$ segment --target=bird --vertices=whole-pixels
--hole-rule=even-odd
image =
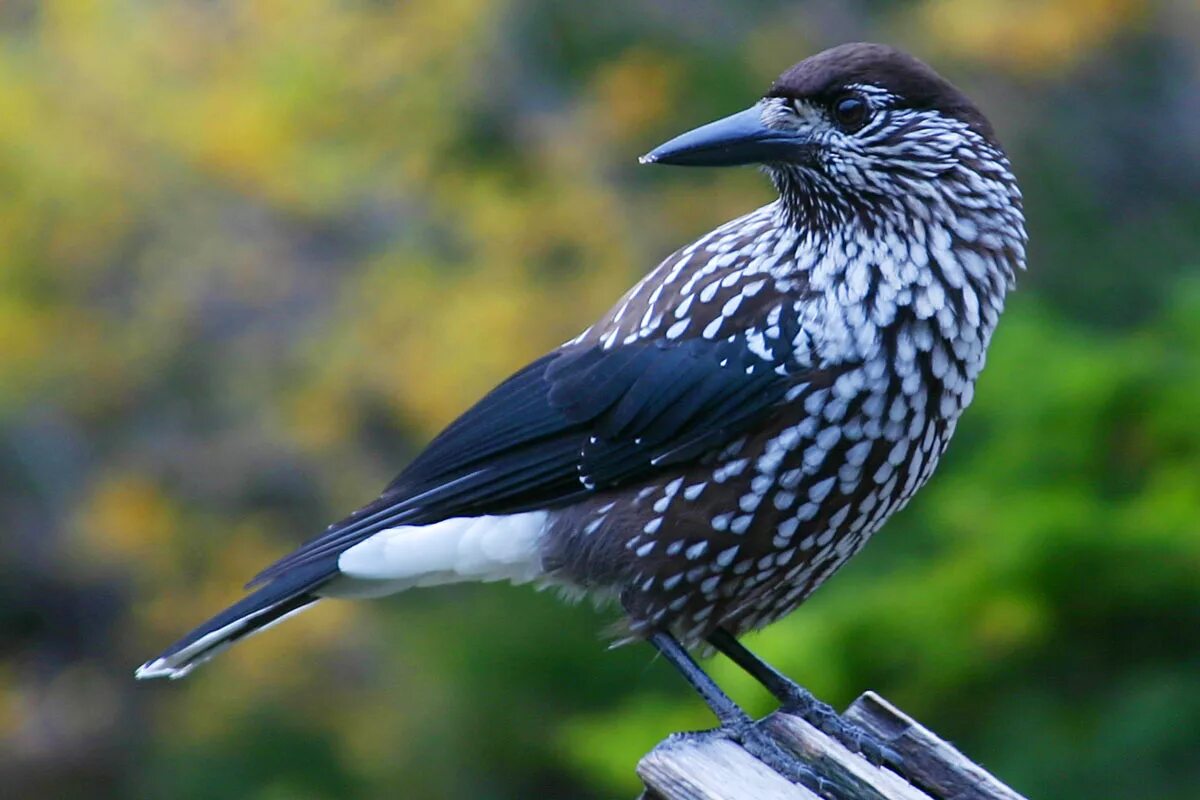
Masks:
[[[502,580],[548,584],[615,601],[621,612],[616,642],[648,642],[687,679],[716,714],[721,732],[800,780],[810,780],[705,673],[691,654],[698,649],[723,652],[782,701],[876,762],[895,756],[747,649],[738,639],[791,613],[857,552],[929,479],[972,396],[1007,295],[1025,264],[1027,238],[1020,191],[1007,156],[987,118],[964,93],[918,58],[888,45],[855,42],[826,49],[791,66],[747,109],[681,134],[641,157],[643,164],[713,167],[757,165],[774,184],[776,199],[705,234],[664,259],[584,332],[514,373],[449,425],[373,500],[263,570],[246,586],[252,593],[198,627],[136,670],[137,678],[179,678],[233,644],[328,598],[372,598],[434,584]]]

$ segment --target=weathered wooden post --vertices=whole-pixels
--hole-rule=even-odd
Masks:
[[[849,800],[1025,800],[945,741],[871,691],[860,696],[847,710],[846,717],[875,735],[903,758],[911,782],[885,767],[876,767],[798,717],[776,712],[765,721],[780,743],[806,762],[816,774],[828,782],[832,796]],[[784,778],[729,740],[665,740],[640,761],[637,772],[646,786],[642,800],[821,800],[815,793]]]

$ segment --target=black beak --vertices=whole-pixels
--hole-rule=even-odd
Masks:
[[[760,104],[748,109],[684,133],[659,146],[639,159],[640,163],[651,164],[655,163],[686,166],[730,166],[757,163],[803,161],[811,153],[812,145],[808,137],[798,132],[772,129],[762,123]]]

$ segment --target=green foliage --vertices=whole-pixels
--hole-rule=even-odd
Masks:
[[[1191,797],[1200,775],[1182,756],[1200,746],[1200,687],[1192,674],[1200,654],[1200,535],[1200,429],[1181,423],[1200,391],[1200,284],[1184,290],[1160,325],[1128,337],[1102,337],[1054,320],[1029,302],[1017,303],[1002,324],[977,401],[939,476],[863,555],[798,613],[751,639],[755,650],[829,699],[845,704],[867,686],[874,687],[973,753],[1032,797]],[[616,712],[604,712],[583,725],[578,757],[601,775],[623,775],[617,766],[638,756],[636,747],[607,747],[601,763],[592,744],[626,717],[638,719],[654,702],[634,695]],[[745,692],[750,681],[719,662],[714,670],[723,684]]]
[[[750,640],[762,655],[839,705],[869,687],[881,691],[1033,797],[1191,799],[1200,787],[1200,430],[1195,423],[1200,379],[1200,216],[1194,112],[1196,31],[1172,4],[1098,0],[973,0],[848,4],[831,18],[826,4],[405,2],[52,0],[0,4],[0,522],[0,739],[7,790],[15,796],[280,800],[362,797],[579,798],[633,795],[635,759],[666,733],[712,723],[681,681],[640,646],[609,651],[602,635],[612,615],[517,587],[450,587],[359,606],[331,602],[231,652],[180,685],[134,685],[132,666],[227,601],[259,566],[371,496],[441,426],[510,370],[575,333],[670,249],[771,196],[753,171],[696,172],[640,169],[634,157],[683,128],[741,107],[786,64],[845,38],[894,40],[949,72],[992,117],[1023,180],[1032,237],[1031,268],[1000,328],[974,404],[934,481],[858,558],[796,614]],[[711,660],[712,673],[755,712],[770,710],[768,698],[726,661]]]

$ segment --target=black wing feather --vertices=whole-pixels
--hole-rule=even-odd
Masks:
[[[682,463],[721,448],[774,410],[794,380],[777,375],[767,363],[738,343],[689,340],[673,343],[652,340],[614,348],[570,346],[536,361],[506,380],[448,427],[387,488],[379,499],[334,526],[257,575],[253,585],[338,553],[381,530],[403,524],[427,524],[451,517],[509,513],[568,504],[592,493],[645,478],[672,464]]]

